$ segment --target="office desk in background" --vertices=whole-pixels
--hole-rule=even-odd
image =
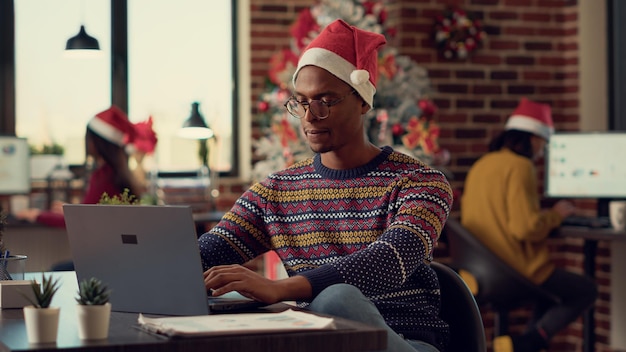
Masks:
[[[5,245],[11,252],[11,254],[28,256],[25,271],[30,272],[34,272],[49,271],[54,264],[66,261],[71,260],[71,253],[67,234],[65,228],[57,228],[10,219],[6,227],[3,240]]]
[[[0,351],[34,351],[38,350],[55,351],[71,351],[75,352],[96,350],[105,352],[140,351],[173,351],[238,352],[242,351],[287,352],[299,351],[306,352],[341,352],[381,350],[386,349],[386,331],[348,320],[336,318],[337,330],[326,330],[302,332],[280,332],[257,334],[239,334],[235,335],[171,339],[150,334],[134,328],[139,313],[130,313],[112,312],[108,339],[95,341],[81,341],[78,337],[74,296],[77,289],[75,272],[57,272],[53,275],[61,277],[62,287],[53,300],[52,305],[61,307],[58,339],[56,344],[28,345],[22,309],[8,309],[0,311]],[[271,307],[279,311],[285,309],[287,305],[279,304]],[[28,274],[40,279],[40,274]]]
[[[626,336],[624,332],[626,328],[626,301],[622,298],[626,296],[626,283],[623,279],[626,275],[626,256],[622,253],[626,253],[626,231],[616,231],[611,228],[594,228],[571,226],[563,226],[555,231],[554,236],[565,238],[580,238],[584,240],[583,248],[584,258],[584,273],[595,280],[597,246],[599,241],[611,241],[611,283],[610,320],[611,324],[610,339],[611,347],[620,350],[626,349]],[[594,309],[592,306],[583,317],[583,352],[593,352],[595,343],[595,328]]]

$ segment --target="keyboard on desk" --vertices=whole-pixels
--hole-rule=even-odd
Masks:
[[[570,216],[565,218],[561,224],[561,226],[575,226],[579,227],[600,228],[607,228],[611,227],[610,221],[608,217],[602,217],[580,216]]]

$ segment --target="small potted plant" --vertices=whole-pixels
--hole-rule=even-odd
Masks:
[[[32,304],[23,308],[24,316],[29,343],[52,343],[56,342],[58,330],[60,307],[50,307],[51,302],[59,287],[59,278],[53,279],[52,276],[47,276],[42,273],[42,282],[40,284],[33,280],[31,286],[34,298],[26,294],[22,295]]]
[[[82,280],[79,284],[78,295],[76,298],[78,305],[77,309],[79,338],[83,340],[107,339],[108,335],[111,307],[109,300],[110,295],[110,291],[107,286],[97,279],[93,278]]]

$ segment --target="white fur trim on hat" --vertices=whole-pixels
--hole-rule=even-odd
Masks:
[[[505,126],[505,130],[519,130],[529,132],[548,140],[554,131],[554,128],[549,126],[534,118],[522,115],[512,115],[508,120]]]
[[[355,89],[368,105],[373,109],[373,99],[376,89],[373,84],[369,81],[369,73],[365,70],[356,70],[356,67],[352,64],[333,52],[323,48],[310,48],[303,53],[299,61],[298,66],[293,76],[293,82],[294,88],[298,73],[303,67],[311,65],[319,67],[326,70],[338,78],[342,80]],[[366,78],[362,72],[368,75]]]
[[[111,142],[120,146],[124,146],[124,140],[125,136],[123,132],[117,129],[110,124],[104,121],[97,116],[94,116],[88,123],[88,127],[100,136]]]

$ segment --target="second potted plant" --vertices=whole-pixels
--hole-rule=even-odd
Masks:
[[[75,298],[78,304],[77,309],[79,338],[85,340],[106,339],[108,335],[111,307],[109,302],[110,292],[107,286],[97,279],[93,278],[82,280],[79,284],[78,296]]]

